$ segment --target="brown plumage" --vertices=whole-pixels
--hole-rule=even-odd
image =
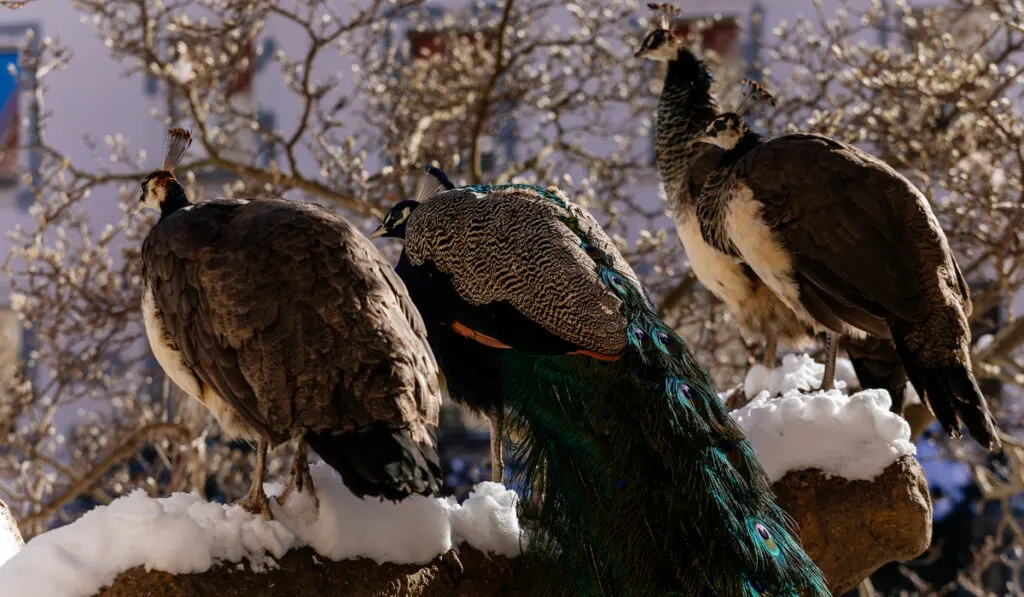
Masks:
[[[258,443],[257,473],[245,507],[270,515],[262,489],[263,461],[268,445],[301,438],[290,485],[300,489],[309,479],[305,458],[305,441],[340,474],[353,493],[397,500],[412,494],[430,495],[442,485],[435,436],[440,400],[437,371],[422,322],[403,285],[374,246],[350,223],[319,206],[276,199],[208,201],[191,206],[171,171],[157,171],[144,182],[142,201],[161,210],[162,216],[143,243],[144,314],[150,343],[160,364],[178,386],[204,403],[227,432]]]
[[[694,143],[720,115],[710,92],[712,77],[706,66],[671,31],[663,15],[661,27],[646,36],[636,54],[669,63],[659,107],[656,142],[658,165],[683,243],[699,278],[739,313],[752,313],[749,287],[734,282],[747,267],[798,317],[785,316],[786,309],[771,309],[779,318],[760,318],[770,335],[773,322],[799,323],[827,332],[828,360],[822,387],[831,387],[839,335],[892,337],[899,359],[883,354],[878,362],[891,375],[883,387],[893,388],[900,383],[900,363],[947,433],[958,438],[961,420],[979,443],[991,449],[999,444],[994,422],[970,369],[968,316],[971,308],[969,293],[944,236],[924,197],[895,170],[864,152],[826,138],[812,135],[790,135],[765,142],[749,130],[725,144]],[[896,411],[902,406],[901,391],[893,397]],[[713,193],[704,188],[709,181],[716,187]],[[884,380],[862,379],[863,385]],[[697,205],[710,199],[718,205]],[[650,5],[665,14],[664,6]]]
[[[797,350],[812,346],[812,332],[734,251],[715,246],[704,238],[701,219],[697,211],[697,200],[704,186],[727,152],[720,147],[695,141],[720,112],[709,94],[711,79],[695,56],[685,48],[686,42],[675,35],[668,22],[668,16],[679,12],[668,4],[647,5],[662,13],[660,27],[647,34],[635,56],[669,63],[658,108],[655,143],[658,169],[663,183],[670,212],[693,272],[707,289],[725,303],[747,341],[759,341],[765,344],[764,363],[774,368],[777,343]]]
[[[912,384],[925,399],[948,434],[958,438],[961,421],[980,444],[991,449],[999,445],[996,427],[971,371],[968,317],[972,308],[968,289],[940,226],[923,195],[904,177],[880,160],[856,148],[819,135],[790,134],[760,143],[737,160],[726,183],[725,227],[744,260],[804,321],[835,335],[891,337]]]

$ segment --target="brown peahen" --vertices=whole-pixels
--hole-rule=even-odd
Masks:
[[[441,400],[436,363],[429,348],[422,320],[389,263],[352,224],[318,205],[268,198],[253,202],[239,199],[190,202],[173,171],[192,139],[188,131],[170,129],[164,163],[141,183],[140,203],[161,213],[142,245],[145,329],[154,355],[170,379],[209,409],[226,432],[256,444],[257,465],[249,494],[241,505],[267,517],[271,515],[263,484],[268,446],[299,439],[287,492],[307,485],[315,497],[306,457],[306,444],[339,473],[347,487],[356,495],[400,500],[414,494],[429,495],[439,492],[442,479],[435,434]]]
[[[698,223],[702,242],[748,266],[804,323],[826,333],[827,358],[822,388],[832,388],[839,337],[891,339],[909,380],[950,437],[960,438],[962,423],[978,443],[990,450],[1000,447],[999,432],[971,369],[969,315],[972,308],[969,290],[942,229],[925,198],[913,184],[886,163],[853,146],[817,134],[793,133],[765,140],[748,128],[738,114],[719,115],[709,90],[712,77],[706,65],[664,26],[646,38],[639,54],[668,58],[671,82],[667,76],[665,94],[675,94],[674,118],[689,122],[679,136],[687,138],[687,155],[693,155],[699,146],[712,147],[714,161],[705,172],[706,181],[687,194]]]

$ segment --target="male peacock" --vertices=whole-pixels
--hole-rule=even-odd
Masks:
[[[394,206],[384,219],[379,235],[406,239],[397,269],[428,326],[428,337],[455,399],[505,407],[507,422],[519,432],[527,487],[534,487],[540,470],[544,471],[537,532],[529,545],[559,559],[573,575],[577,595],[684,596],[829,595],[820,573],[792,535],[787,515],[776,505],[767,480],[747,440],[732,421],[686,344],[660,320],[639,280],[594,219],[557,191],[522,184],[444,189],[421,202],[409,199]]]
[[[820,135],[790,134],[764,141],[734,118],[736,129],[727,135],[729,151],[707,144],[686,144],[691,148],[708,145],[719,159],[732,153],[715,174],[714,192],[688,196],[694,212],[719,247],[735,254],[805,323],[826,332],[828,353],[822,388],[832,387],[839,335],[891,339],[910,380],[949,436],[959,438],[961,421],[980,445],[992,450],[1000,445],[996,427],[970,367],[968,318],[972,306],[968,289],[943,232],[923,195],[904,177],[882,161],[857,148]],[[689,114],[691,121],[679,135],[707,135],[706,125],[716,118],[708,68],[663,26],[659,35],[649,34],[638,54],[668,59],[676,113]],[[662,106],[670,89],[668,76]]]

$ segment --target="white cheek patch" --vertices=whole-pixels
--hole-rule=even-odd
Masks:
[[[162,186],[153,187],[151,186],[146,193],[146,194],[143,204],[147,207],[158,210],[160,210],[160,206],[166,196],[166,191]]]

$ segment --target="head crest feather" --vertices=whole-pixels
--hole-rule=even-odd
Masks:
[[[190,131],[176,127],[168,130],[165,145],[165,150],[162,168],[172,172],[176,166],[180,164],[181,159],[191,143],[192,139]]]
[[[738,115],[745,116],[753,106],[759,102],[767,102],[772,108],[776,105],[774,96],[761,84],[753,80],[743,79],[743,85],[745,88],[741,99],[735,111]]]
[[[667,30],[671,30],[671,25],[670,21],[672,17],[676,17],[681,16],[682,12],[678,7],[665,3],[648,3],[648,8],[659,15],[659,28]]]
[[[427,165],[424,171],[427,176],[420,176],[417,185],[415,193],[415,200],[421,203],[425,201],[431,196],[444,190],[450,190],[456,187],[450,180],[445,173],[435,166]]]

